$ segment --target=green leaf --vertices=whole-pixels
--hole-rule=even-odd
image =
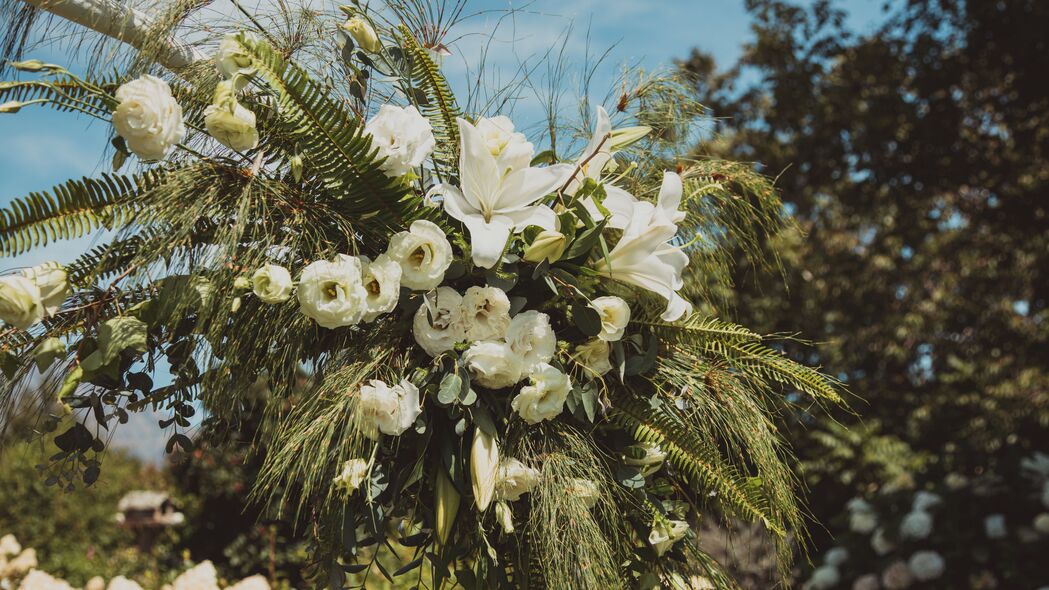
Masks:
[[[442,379],[437,394],[438,402],[445,405],[451,405],[458,399],[464,383],[457,373],[448,373]]]
[[[40,343],[34,351],[34,360],[38,369],[41,373],[47,370],[55,360],[66,357],[66,348],[63,342],[59,339],[55,337],[49,337]]]
[[[602,324],[600,314],[584,300],[576,300],[572,307],[572,314],[573,320],[578,329],[587,337],[595,337],[601,332]]]
[[[119,316],[108,320],[99,328],[98,335],[99,348],[84,360],[81,366],[87,371],[92,372],[97,371],[112,362],[124,351],[143,352],[147,351],[147,336],[148,328],[145,323],[137,318],[129,316]]]
[[[567,249],[562,258],[568,260],[589,254],[595,245],[597,245],[608,219],[607,217],[599,222],[594,226],[586,230],[575,239]]]

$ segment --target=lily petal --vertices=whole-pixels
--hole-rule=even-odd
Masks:
[[[657,205],[671,222],[677,224],[685,219],[686,213],[678,210],[680,206],[683,194],[683,182],[680,176],[676,173],[667,171],[664,176],[660,191],[657,200]]]
[[[492,217],[490,221],[485,221],[484,217],[479,214],[467,214],[461,220],[466,226],[470,233],[473,262],[480,268],[491,268],[496,265],[501,257],[513,227],[513,220],[505,216],[499,215]]]
[[[558,221],[556,215],[553,210],[543,204],[512,212],[505,215],[513,221],[515,230],[521,230],[531,225],[535,225],[547,230],[556,230]]]
[[[559,164],[541,168],[526,168],[513,171],[502,182],[499,194],[496,199],[497,205],[494,210],[500,213],[506,213],[529,206],[533,204],[563,185],[568,180],[575,168],[568,164]]]
[[[494,208],[502,176],[495,158],[488,149],[484,137],[476,127],[462,118],[457,118],[461,140],[460,169],[462,191],[474,211],[481,213],[490,213]]]

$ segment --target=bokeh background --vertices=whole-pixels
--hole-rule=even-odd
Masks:
[[[1033,590],[1049,587],[1049,455],[1049,406],[1049,193],[1049,4],[1043,0],[862,0],[783,2],[768,0],[538,0],[532,3],[473,0],[444,70],[460,91],[468,85],[470,65],[487,46],[487,68],[509,82],[554,47],[591,74],[588,84],[567,77],[566,96],[592,91],[591,103],[612,98],[624,64],[649,69],[682,69],[709,113],[697,128],[693,156],[745,160],[774,178],[796,225],[765,244],[781,265],[772,271],[740,265],[720,316],[762,332],[798,335],[783,352],[837,376],[850,391],[850,407],[829,415],[801,404],[778,417],[794,451],[811,518],[808,558],[799,560],[794,585],[811,588],[991,588]],[[212,560],[227,580],[261,573],[277,585],[299,585],[306,556],[289,523],[265,521],[243,500],[259,462],[250,452],[251,424],[240,435],[241,447],[211,448],[202,411],[194,424],[198,447],[191,455],[167,456],[156,416],[142,415],[116,430],[107,472],[92,488],[69,495],[46,485],[33,466],[49,454],[45,445],[10,442],[31,436],[32,423],[10,423],[0,464],[0,534],[12,533],[37,552],[43,567],[81,586],[92,576],[134,575],[147,587],[191,561]],[[69,114],[29,109],[0,119],[0,202],[109,168],[109,128]],[[700,542],[732,564],[746,588],[773,588],[772,560],[757,531],[743,528],[730,533],[710,525]],[[163,490],[186,519],[145,542],[113,520],[121,497],[133,489]],[[0,262],[3,272],[50,259],[65,261],[107,237],[102,233]],[[945,563],[940,577],[903,584],[893,568],[922,552],[935,552]],[[543,102],[523,91],[502,107],[517,121],[540,120]],[[27,56],[80,68],[58,48],[38,50]]]

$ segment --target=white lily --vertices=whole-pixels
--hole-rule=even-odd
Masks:
[[[666,171],[657,204],[641,201],[635,201],[627,224],[619,241],[607,256],[594,264],[595,270],[613,279],[652,291],[669,301],[667,307],[661,317],[666,321],[675,321],[692,310],[692,305],[676,292],[683,286],[682,273],[689,261],[687,254],[668,242],[677,234],[677,224],[685,215],[676,209],[680,202],[683,190],[681,178],[675,173]]]
[[[477,127],[462,119],[458,119],[461,142],[460,169],[461,189],[448,184],[437,185],[429,192],[443,195],[444,209],[450,216],[464,223],[470,233],[473,261],[479,267],[490,268],[496,265],[512,232],[534,225],[547,229],[556,229],[556,216],[549,207],[536,203],[565,183],[576,168],[572,165],[560,164],[542,168],[526,167],[502,171],[496,157],[489,148],[485,137]]]

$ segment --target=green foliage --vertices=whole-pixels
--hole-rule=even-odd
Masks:
[[[457,164],[459,144],[459,133],[456,119],[462,115],[451,90],[439,67],[406,26],[402,24],[398,29],[410,68],[409,83],[414,82],[426,100],[419,100],[419,108],[430,120],[437,143],[435,158],[443,167],[443,174],[448,175]]]

